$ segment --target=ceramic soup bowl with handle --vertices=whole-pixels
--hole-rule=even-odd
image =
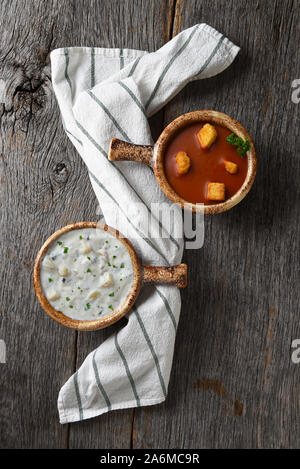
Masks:
[[[109,151],[109,160],[114,161],[131,161],[143,163],[149,166],[153,169],[157,181],[161,189],[171,201],[183,208],[195,212],[201,212],[207,214],[213,214],[223,212],[231,208],[240,202],[244,198],[251,188],[256,175],[257,159],[253,142],[250,136],[243,126],[238,122],[224,113],[211,110],[199,110],[182,115],[170,123],[162,132],[154,146],[137,145],[114,138],[111,139]],[[248,139],[250,145],[246,155],[247,161],[247,171],[245,179],[241,187],[231,197],[224,201],[207,205],[189,202],[180,196],[173,188],[167,179],[164,164],[164,160],[167,147],[172,140],[174,136],[187,127],[196,123],[207,123],[219,125],[227,129],[232,133],[244,140]]]
[[[121,233],[106,225],[94,222],[80,222],[63,227],[51,235],[40,249],[35,261],[33,277],[35,290],[38,301],[46,313],[53,319],[64,326],[75,329],[87,331],[105,328],[118,321],[130,311],[136,300],[143,285],[151,283],[156,284],[168,284],[183,288],[187,286],[187,266],[183,264],[171,266],[158,266],[142,265],[131,243]],[[64,236],[68,235],[75,236],[78,243],[83,249],[84,275],[89,276],[87,282],[98,281],[97,275],[91,276],[93,272],[93,260],[97,255],[89,247],[89,242],[84,240],[82,234],[84,229],[91,229],[93,235],[93,229],[101,230],[101,235],[108,236],[114,240],[113,244],[122,243],[123,251],[130,256],[132,267],[132,280],[130,284],[128,293],[121,304],[117,307],[98,318],[86,320],[82,319],[78,320],[68,316],[55,307],[55,303],[49,301],[41,282],[44,257],[50,257],[48,253],[54,247],[60,253],[47,260],[50,267],[48,280],[54,285],[57,277],[57,284],[67,279],[70,284],[70,291],[80,288],[77,283],[73,285],[66,269],[63,265],[54,266],[58,258],[65,259],[70,253],[70,248],[64,247]],[[115,266],[108,262],[110,272]],[[105,293],[111,295],[113,287]],[[68,305],[72,302],[67,296],[66,300]],[[72,261],[70,271],[76,263]],[[89,264],[92,268],[86,268]],[[88,301],[87,305],[93,304]],[[101,256],[104,253],[100,251]],[[59,277],[58,269],[61,275]]]

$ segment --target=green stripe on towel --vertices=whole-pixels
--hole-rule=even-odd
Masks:
[[[66,61],[65,68],[65,77],[69,85],[72,94],[72,86],[68,73],[69,60],[69,56],[68,49],[66,48],[64,48],[64,53]]]
[[[118,343],[117,338],[117,334],[115,334],[114,339],[116,348],[123,362],[127,376],[130,382],[135,399],[138,407],[140,406],[140,399],[137,392],[134,380],[130,372],[128,364],[126,359]]]
[[[128,222],[135,230],[140,237],[142,239],[153,249],[160,255],[161,255],[167,264],[170,265],[167,259],[161,251],[153,244],[151,240],[146,237],[131,221],[127,216],[125,212],[116,200],[103,184],[102,184],[90,170],[88,170],[90,175],[92,178],[99,186],[114,202],[118,207],[125,217]]]
[[[103,190],[105,190],[111,199],[115,202],[122,212],[126,217],[126,218],[144,240],[163,257],[167,264],[169,265],[169,261],[161,251],[144,235],[132,224],[121,207],[115,199],[111,194],[100,182],[90,170],[90,173],[98,184],[102,186]],[[107,158],[107,154],[103,149],[93,138],[82,126],[77,120],[76,122],[77,125],[82,132],[101,153]],[[135,190],[126,179],[123,174],[118,167],[114,164],[114,168],[118,170],[118,171],[127,182],[130,187],[145,206],[149,213],[151,212],[148,206],[144,202]],[[174,240],[177,245],[179,247],[178,243]]]
[[[93,88],[95,84],[95,49],[93,48],[91,48],[91,88]]]
[[[112,163],[114,167],[125,180],[129,186],[136,195],[138,198],[144,205],[149,214],[156,220],[160,228],[164,230],[169,236],[171,241],[176,245],[177,249],[181,249],[180,248],[179,244],[171,234],[166,231],[161,222],[161,221],[156,219],[151,211],[147,205],[136,191],[134,188],[125,177],[124,175],[117,165],[112,162]],[[88,139],[102,154],[104,156],[108,159],[108,156],[104,149],[98,144],[95,140],[86,130],[76,119],[75,121],[76,123],[79,128],[82,132]],[[169,264],[168,260],[167,263]]]
[[[93,138],[85,129],[77,120],[75,120],[76,124],[78,127],[82,132],[88,139],[96,147],[98,151],[100,151],[105,158],[108,158],[108,156],[106,152],[104,150]]]
[[[139,62],[143,56],[141,56],[137,58],[134,63],[128,75],[129,78],[134,72]]]
[[[196,26],[191,33],[183,45],[176,53],[165,67],[158,80],[145,106],[146,110],[147,110],[150,104],[154,98],[158,89],[166,74],[174,62],[181,54],[187,46],[198,29],[198,26]]]
[[[165,385],[161,371],[158,359],[151,341],[149,336],[146,330],[143,322],[140,315],[139,314],[137,309],[135,306],[132,308],[135,313],[140,326],[153,358],[155,363],[162,390],[165,398],[167,395],[166,389]]]
[[[73,376],[75,391],[78,405],[79,415],[79,420],[83,420],[83,414],[82,403],[79,389],[78,382],[78,372],[77,370]]]
[[[80,140],[69,131],[66,129],[65,128],[65,132],[68,134],[73,138],[82,146],[83,146],[83,144],[81,140]]]
[[[222,35],[219,40],[217,44],[210,55],[207,59],[203,65],[200,69],[199,71],[195,76],[195,77],[202,73],[206,68],[212,60],[216,54],[220,47],[222,43],[225,38],[226,37]]]
[[[132,143],[131,139],[129,137],[126,133],[121,127],[116,120],[112,115],[106,106],[96,97],[92,91],[88,90],[87,93],[102,109],[113,123],[125,139],[131,143]]]
[[[95,359],[95,357],[97,350],[96,350],[93,355],[92,362],[93,367],[96,381],[99,391],[100,391],[104,398],[108,409],[109,412],[112,408],[110,401],[100,380],[100,378],[97,367]]]
[[[147,117],[145,109],[141,102],[138,99],[130,89],[122,82],[118,82],[119,85],[130,95],[133,100],[143,113],[145,116],[146,117]]]
[[[176,332],[177,326],[175,318],[170,306],[166,298],[160,291],[156,286],[155,289],[160,297],[164,303],[165,305],[170,318],[173,324],[175,332]]]
[[[120,49],[120,70],[124,68],[124,60],[123,53],[123,49]]]

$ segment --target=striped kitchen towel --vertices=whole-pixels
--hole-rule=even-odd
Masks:
[[[147,118],[157,112],[190,81],[211,77],[226,69],[237,55],[239,48],[218,32],[206,24],[200,24],[183,31],[157,51],[152,53],[136,50],[75,47],[54,50],[51,54],[52,78],[54,91],[59,104],[65,131],[87,166],[91,183],[99,201],[106,223],[113,226],[118,219],[116,228],[125,233],[132,242],[142,262],[157,265],[177,264],[181,261],[183,246],[182,234],[168,234],[168,227],[152,216],[153,228],[150,236],[147,228],[152,202],[165,204],[166,211],[170,203],[161,192],[150,168],[144,165],[127,162],[110,163],[107,156],[111,137],[116,137],[139,144],[152,144]],[[64,423],[87,419],[115,409],[157,404],[166,399],[173,356],[174,344],[180,311],[180,296],[178,288],[158,285],[144,287],[136,304],[127,318],[128,322],[114,334],[88,355],[78,370],[64,385],[60,391],[58,399],[60,422]],[[173,210],[175,217],[175,226],[181,226],[181,210],[176,206]],[[157,231],[165,232],[165,236],[159,236]]]

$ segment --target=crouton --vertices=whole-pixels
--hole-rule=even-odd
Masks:
[[[182,175],[187,173],[190,167],[190,159],[185,151],[181,151],[177,153],[176,157],[176,161],[177,171],[179,175]]]
[[[229,161],[225,161],[225,167],[226,171],[230,173],[231,174],[236,174],[238,171],[238,165],[236,163]]]
[[[225,184],[223,183],[209,183],[207,187],[207,200],[224,201],[225,199]]]
[[[197,134],[197,137],[199,142],[202,149],[208,149],[215,141],[217,137],[217,132],[214,126],[208,123],[207,122],[200,130]]]

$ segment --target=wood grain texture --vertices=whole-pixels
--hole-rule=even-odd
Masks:
[[[300,77],[300,61],[298,51],[300,12],[297,1],[217,0],[95,0],[27,1],[1,1],[0,78],[8,83],[3,103],[0,107],[0,240],[3,256],[1,264],[0,338],[7,344],[7,364],[0,364],[0,446],[4,448],[18,447],[39,448],[179,448],[300,447],[299,404],[300,367],[291,363],[291,340],[300,337],[299,314],[299,166],[298,147],[299,109],[291,100],[291,81]],[[58,422],[56,399],[61,386],[90,352],[122,324],[118,324],[107,330],[90,333],[80,333],[62,328],[44,314],[35,299],[32,284],[32,271],[35,255],[46,238],[58,228],[70,222],[97,219],[97,203],[84,166],[62,129],[59,112],[50,83],[49,52],[58,47],[77,45],[132,48],[154,50],[183,29],[199,22],[206,22],[222,32],[241,47],[241,52],[232,66],[219,76],[189,85],[162,111],[151,119],[153,137],[158,136],[164,125],[183,113],[198,109],[216,109],[233,116],[245,126],[255,141],[259,162],[256,183],[247,198],[230,212],[206,218],[204,247],[198,251],[186,251],[183,259],[189,266],[189,288],[182,292],[183,303],[167,402],[158,406],[114,412],[84,422],[61,426]]]
[[[297,48],[300,14],[299,3],[291,1],[202,1],[178,0],[174,26],[174,33],[199,22],[206,22],[222,32],[242,48],[233,66],[219,76],[187,86],[166,109],[165,125],[181,114],[196,109],[217,109],[234,117],[246,127],[254,139],[258,156],[258,174],[253,189],[243,202],[228,213],[206,218],[204,247],[198,252],[186,251],[183,259],[189,266],[189,288],[182,292],[183,305],[176,343],[174,361],[167,402],[155,408],[137,409],[134,447],[163,448],[288,448],[300,446],[300,429],[298,425],[300,411],[299,398],[300,367],[291,362],[291,341],[299,335],[299,210],[300,194],[298,182],[300,160],[298,156],[299,136],[299,110],[291,100],[291,81],[299,76],[300,64]]]
[[[3,102],[0,106],[0,177],[1,183],[0,200],[1,234],[0,239],[4,260],[0,265],[1,280],[0,336],[7,344],[7,365],[1,364],[0,446],[7,448],[83,447],[90,448],[131,447],[133,410],[117,412],[83,423],[61,426],[58,422],[56,401],[59,389],[92,350],[111,334],[113,329],[92,334],[81,334],[62,328],[48,318],[37,304],[32,288],[32,272],[34,259],[39,248],[48,236],[58,228],[72,222],[86,220],[97,220],[97,202],[89,181],[86,168],[63,131],[58,108],[51,86],[49,56],[50,51],[58,47],[69,46],[132,47],[154,51],[169,39],[174,1],[165,1],[158,7],[156,1],[68,1],[30,2],[19,0],[1,2],[0,78],[7,83]]]

